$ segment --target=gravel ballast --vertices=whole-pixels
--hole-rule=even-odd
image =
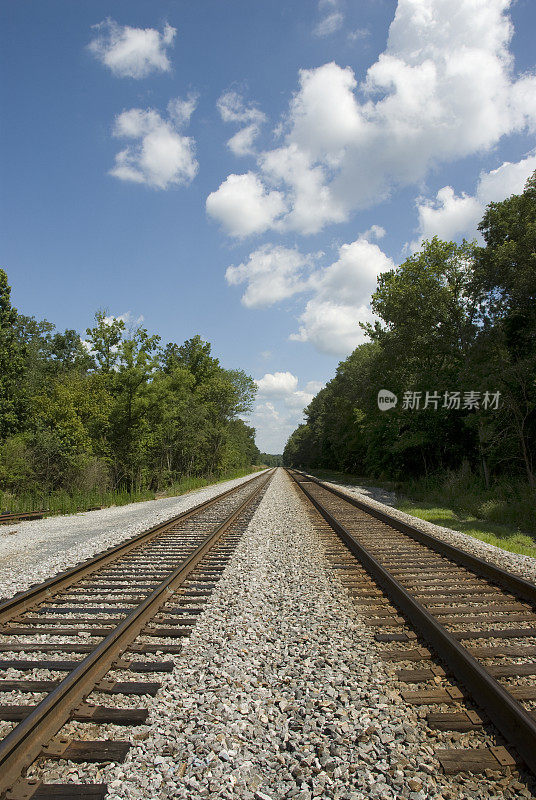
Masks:
[[[406,705],[381,659],[372,629],[364,624],[325,556],[322,542],[289,478],[279,469],[193,632],[175,661],[175,670],[163,682],[157,697],[147,703],[151,711],[148,725],[119,733],[134,744],[123,765],[54,765],[52,774],[39,770],[46,779],[108,782],[110,800],[162,800],[170,798],[239,798],[243,800],[276,800],[293,797],[297,800],[366,800],[374,798],[411,800],[473,798],[481,799],[530,797],[529,791],[509,775],[447,777],[440,773],[433,746],[446,746],[450,734],[431,739],[421,711]]]
[[[252,474],[245,477],[207,486],[180,496],[116,506],[100,510],[0,526],[0,597],[8,597],[67,568],[158,524],[250,479]]]

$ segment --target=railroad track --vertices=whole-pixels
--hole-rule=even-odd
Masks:
[[[408,704],[449,706],[449,711],[431,712],[427,718],[428,727],[442,731],[477,731],[493,724],[504,738],[506,745],[436,750],[436,755],[446,773],[503,769],[523,762],[536,775],[536,596],[535,585],[402,522],[301,472],[288,471],[331,529],[337,533],[344,547],[331,545],[331,534],[325,541],[328,554],[365,617],[376,629],[376,641],[407,643],[382,653],[384,661],[425,662],[438,655],[445,667],[423,664],[416,668],[398,670],[399,681],[424,685],[422,689],[402,693]],[[406,630],[408,622],[429,647],[418,647],[416,633]],[[453,677],[461,686],[438,687]]]
[[[37,520],[41,519],[50,512],[44,510],[42,511],[20,512],[9,513],[11,512],[6,512],[0,513],[0,524],[11,524],[24,521]]]
[[[181,652],[177,640],[188,635],[272,477],[273,470],[252,479],[73,568],[0,603],[0,693],[11,701],[0,704],[0,716],[6,736],[0,742],[0,797],[9,800],[103,799],[108,788],[102,784],[48,784],[26,777],[27,770],[37,759],[104,762],[124,760],[130,746],[128,741],[76,740],[62,735],[61,728],[71,720],[96,724],[133,725],[144,723],[148,713],[145,709],[104,706],[92,701],[92,693],[118,698],[155,694],[160,686],[153,674],[172,671],[174,661],[162,660],[162,655]],[[133,672],[152,676],[152,681],[131,680]],[[126,679],[111,678],[109,672],[122,674]],[[64,657],[50,659],[50,653]]]

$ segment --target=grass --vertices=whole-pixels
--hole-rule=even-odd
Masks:
[[[536,494],[520,480],[504,480],[489,489],[484,488],[479,479],[465,469],[444,475],[401,482],[365,479],[360,476],[328,470],[309,470],[321,479],[348,485],[374,486],[395,492],[396,496],[395,507],[413,516],[465,534],[513,553],[536,557]]]
[[[452,508],[440,507],[430,503],[417,503],[407,498],[399,500],[396,504],[397,508],[407,513],[440,526],[455,530],[513,553],[536,557],[536,542],[532,537],[508,526],[479,519],[475,516],[456,513]]]
[[[256,466],[248,469],[230,471],[218,476],[209,476],[204,478],[198,477],[187,477],[174,484],[163,492],[158,493],[158,497],[171,497],[183,494],[196,489],[209,485],[220,483],[246,476],[265,468],[261,466]]]
[[[202,477],[196,477],[186,476],[166,489],[156,493],[150,490],[124,491],[78,491],[74,492],[58,491],[47,495],[39,494],[27,494],[15,495],[0,491],[0,510],[9,511],[13,513],[46,510],[48,514],[71,514],[87,510],[93,507],[107,507],[124,505],[130,503],[151,500],[158,498],[178,496],[205,486],[246,476],[261,469],[256,466],[246,469],[229,471],[221,474]]]

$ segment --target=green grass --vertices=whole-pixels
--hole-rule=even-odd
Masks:
[[[308,470],[320,479],[347,485],[373,486],[395,492],[397,499],[395,507],[411,515],[438,525],[455,530],[513,553],[536,557],[536,499],[533,491],[521,481],[504,481],[486,490],[476,477],[463,471],[410,481],[398,482],[365,478],[361,476],[324,469]]]
[[[248,469],[229,471],[219,476],[209,476],[204,478],[198,477],[188,477],[174,484],[164,491],[158,493],[158,497],[171,497],[180,495],[208,485],[216,484],[243,477],[261,470],[263,466],[256,466]]]
[[[508,526],[482,520],[470,515],[465,515],[455,512],[452,508],[441,507],[426,503],[416,503],[410,499],[404,498],[395,503],[397,508],[404,512],[435,524],[458,531],[485,542],[514,553],[536,557],[536,543],[532,537],[522,533]]]
[[[149,490],[125,491],[98,491],[74,492],[58,491],[47,495],[37,494],[27,494],[15,495],[0,491],[0,510],[8,510],[13,513],[47,510],[47,514],[71,514],[87,510],[92,507],[105,507],[118,506],[136,502],[151,500],[158,498],[178,496],[205,486],[247,476],[247,475],[258,471],[262,468],[256,466],[248,469],[234,470],[219,474],[202,477],[186,477],[163,490],[157,493]]]

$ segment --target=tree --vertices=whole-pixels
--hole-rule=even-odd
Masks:
[[[472,385],[460,386],[462,370],[476,336],[475,301],[471,289],[472,268],[475,245],[464,241],[460,246],[453,242],[442,242],[435,236],[430,242],[425,241],[418,252],[407,259],[397,268],[379,276],[377,289],[372,298],[372,309],[383,321],[365,327],[370,337],[380,348],[375,361],[375,389],[388,388],[402,398],[404,391],[420,391],[425,405],[426,392],[442,394],[446,391],[480,388]],[[463,420],[467,413],[455,416],[441,405],[404,414],[400,403],[395,410],[386,415],[374,411],[377,418],[376,433],[382,430],[387,434],[375,439],[371,450],[380,460],[382,451],[397,461],[400,468],[415,474],[453,466],[459,462],[461,451],[477,464],[480,453],[476,433],[473,428],[464,428]],[[381,378],[390,382],[379,386]]]
[[[470,364],[501,392],[503,399],[503,413],[497,417],[495,428],[500,430],[507,446],[502,445],[502,460],[509,452],[509,460],[522,462],[530,487],[536,487],[536,449],[536,171],[529,179],[522,194],[512,196],[501,202],[489,204],[479,228],[485,239],[485,246],[476,251],[472,289],[479,312],[481,327]],[[491,442],[497,443],[497,436],[490,433]],[[517,446],[512,453],[511,442],[516,442]],[[498,449],[495,443],[493,450],[496,458]]]
[[[17,311],[11,305],[11,292],[6,272],[0,268],[0,441],[4,440],[8,435],[21,429],[23,423],[24,409],[24,398],[21,391],[21,383],[25,369],[25,348],[18,335],[17,328]]]
[[[125,481],[130,489],[136,484],[141,485],[142,471],[145,459],[145,449],[147,445],[147,402],[146,395],[149,381],[158,365],[159,359],[157,351],[160,337],[155,335],[150,336],[145,328],[139,326],[126,338],[120,343],[115,357],[116,369],[112,377],[111,383],[114,400],[110,418],[111,424],[110,435],[115,456],[118,479]]]
[[[480,311],[484,324],[499,325],[504,332],[506,345],[514,360],[532,355],[536,350],[536,170],[526,183],[524,192],[520,195],[514,195],[501,202],[490,203],[479,226],[487,246],[477,249],[472,287],[479,302]]]
[[[197,385],[207,381],[216,373],[219,367],[219,362],[211,356],[211,344],[201,339],[200,335],[195,335],[194,337],[186,341],[174,351],[173,356],[178,364],[184,367],[190,371],[194,377]]]
[[[118,318],[107,316],[105,310],[98,310],[95,314],[96,325],[92,328],[87,328],[86,332],[93,356],[98,366],[103,373],[110,373],[116,365],[119,354],[119,346],[125,326],[124,321]]]

